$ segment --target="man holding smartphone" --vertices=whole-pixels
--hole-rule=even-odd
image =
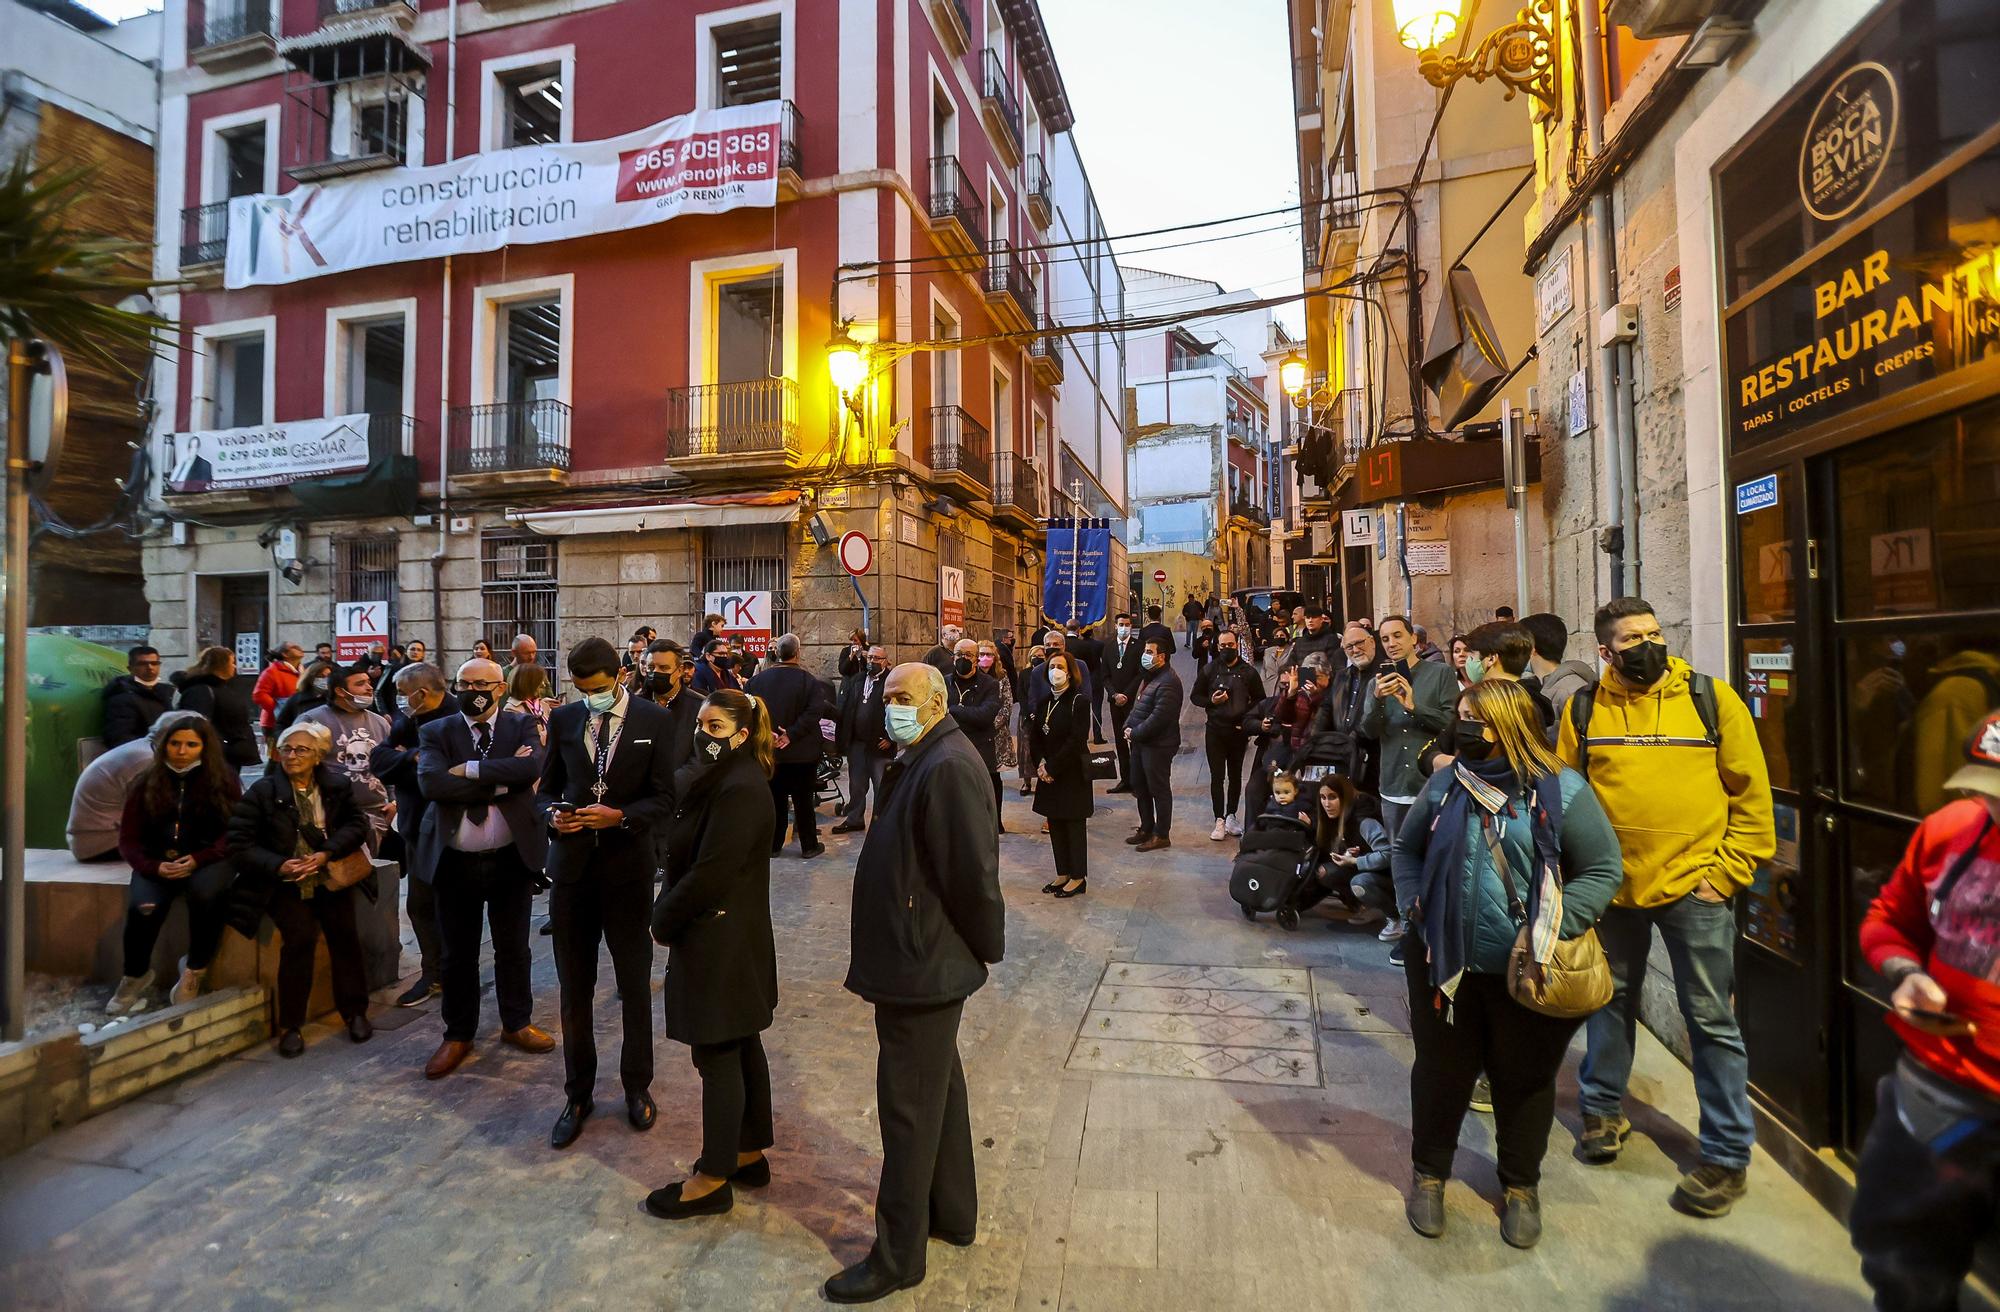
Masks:
[[[1382,654],[1374,666],[1372,682],[1366,687],[1359,727],[1362,734],[1378,743],[1379,793],[1384,822],[1392,840],[1425,782],[1417,762],[1421,748],[1454,722],[1457,690],[1455,674],[1447,663],[1416,658],[1416,636],[1406,617],[1393,615],[1383,618],[1376,629]]]

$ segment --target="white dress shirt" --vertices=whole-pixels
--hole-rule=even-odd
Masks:
[[[483,823],[474,823],[468,813],[462,816],[455,834],[450,836],[448,845],[457,850],[469,852],[496,851],[513,844],[511,829],[497,804],[498,798],[509,791],[504,785],[495,790],[495,804],[489,804]],[[489,735],[489,748],[497,734],[498,713],[496,704],[484,721],[470,715],[462,715],[476,747],[478,741],[480,724],[485,724]],[[480,757],[474,757],[465,762],[465,777],[475,780],[479,779]]]

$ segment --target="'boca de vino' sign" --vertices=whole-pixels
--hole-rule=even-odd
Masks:
[[[1807,124],[1799,159],[1800,191],[1807,209],[1817,218],[1830,222],[1852,212],[1867,198],[1882,175],[1896,133],[1899,104],[1894,78],[1883,65],[1870,61],[1851,67],[1828,87]]]

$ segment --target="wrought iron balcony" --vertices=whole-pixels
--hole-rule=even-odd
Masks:
[[[1025,157],[1023,165],[1023,190],[1027,211],[1032,222],[1039,228],[1047,228],[1053,219],[1052,187],[1044,157],[1040,152],[1032,152]]]
[[[991,136],[1005,161],[1011,165],[1019,162],[1023,135],[1021,106],[998,53],[989,47],[981,50],[981,110]]]
[[[929,10],[950,54],[956,56],[964,54],[970,47],[971,20],[965,0],[929,0]]]
[[[961,257],[951,261],[954,267],[970,270],[978,267],[985,242],[982,219],[982,203],[956,157],[936,156],[931,159],[927,208],[932,239],[947,257]]]
[[[747,382],[712,384],[673,389],[668,394],[667,459],[673,461],[725,456],[738,465],[747,457],[776,457],[790,463],[800,455],[797,384],[791,379],[775,378]]]
[[[1029,275],[1030,264],[1020,253],[997,244],[988,253],[987,265],[981,280],[989,311],[1002,331],[1017,332],[1032,329],[1039,321],[1036,289]]]
[[[959,405],[931,407],[923,461],[940,482],[963,482],[982,494],[992,487],[992,458],[989,432]]]
[[[502,482],[527,481],[561,481],[569,469],[571,406],[556,400],[544,399],[452,408],[448,471],[452,477]]]
[[[367,17],[386,16],[406,24],[414,21],[418,9],[413,0],[319,0],[319,18],[322,23]]]
[[[182,211],[182,228],[180,266],[185,269],[222,263],[226,255],[227,227],[229,201],[189,207]]]
[[[1231,500],[1229,508],[1230,517],[1247,521],[1259,527],[1268,527],[1270,523],[1269,513],[1246,498],[1239,496]]]
[[[800,143],[802,116],[795,102],[785,99],[780,106],[780,134],[778,163],[780,170],[788,170],[796,174],[802,174],[802,156]]]
[[[997,513],[1008,516],[1027,526],[1039,525],[1048,515],[1045,471],[1030,457],[1012,452],[996,453],[994,460],[993,502]]]
[[[262,57],[275,49],[274,0],[195,0],[189,7],[188,51],[190,62],[207,66]]]
[[[1030,365],[1038,377],[1045,383],[1053,386],[1062,383],[1065,374],[1067,349],[1061,337],[1045,336],[1034,340],[1030,347]]]

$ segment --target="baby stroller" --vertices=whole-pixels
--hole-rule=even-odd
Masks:
[[[843,781],[844,762],[837,756],[823,754],[817,765],[815,779],[815,806],[820,807],[832,802],[837,812],[845,812],[846,804]]]
[[[1254,920],[1260,912],[1274,913],[1279,926],[1288,931],[1297,929],[1301,910],[1319,901],[1324,894],[1311,877],[1316,857],[1315,836],[1310,826],[1290,815],[1266,814],[1254,817],[1244,834],[1230,874],[1230,891],[1246,920]]]

